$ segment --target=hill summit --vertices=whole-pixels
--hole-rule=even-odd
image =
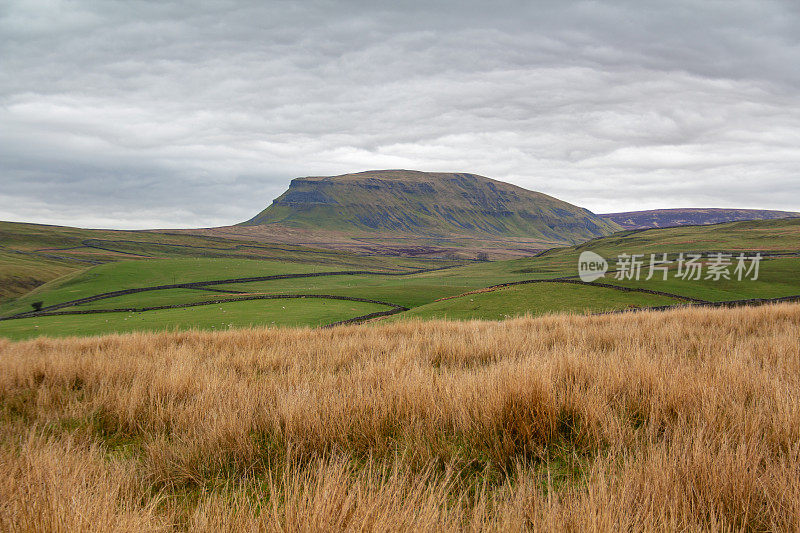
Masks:
[[[305,177],[292,180],[288,190],[263,211],[242,225],[276,225],[305,230],[321,230],[355,234],[413,235],[425,238],[445,238],[460,237],[485,239],[489,237],[518,238],[528,243],[537,241],[545,245],[573,244],[609,234],[619,229],[615,223],[603,219],[589,211],[544,194],[474,174],[462,173],[439,173],[404,170],[378,170],[326,177]]]

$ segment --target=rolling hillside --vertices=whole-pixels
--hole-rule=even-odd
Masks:
[[[345,267],[362,267],[378,269],[417,269],[429,266],[432,262],[419,259],[401,259],[374,255],[367,257],[334,251],[283,244],[245,241],[220,237],[193,235],[182,232],[129,231],[86,229],[60,226],[0,221],[0,308],[4,301],[23,295],[43,284],[65,275],[108,263],[161,259],[240,259],[278,261],[299,264],[325,265],[330,269]],[[450,263],[436,262],[433,266],[442,266]],[[142,271],[148,271],[148,267],[142,267]],[[173,269],[164,270],[171,273]]]
[[[103,244],[110,248],[115,241],[116,253],[149,248],[152,258],[122,255],[115,261],[79,270],[53,280],[20,297],[0,303],[0,337],[21,338],[203,328],[216,331],[253,326],[322,326],[346,321],[357,322],[394,315],[391,319],[491,319],[564,312],[589,313],[674,305],[710,305],[748,299],[800,298],[800,218],[622,232],[572,247],[553,249],[536,257],[502,261],[461,264],[345,254],[266,245],[224,248],[223,241],[216,242],[214,256],[203,256],[212,241],[188,240],[170,245],[183,255],[171,255],[174,249],[144,242],[157,234],[145,233],[141,241],[124,241],[121,234]],[[577,280],[578,255],[589,249],[612,261],[619,254],[669,253],[673,260],[679,252],[763,253],[758,280],[681,280],[672,275],[667,279],[615,280],[612,272],[591,285]],[[31,249],[68,232],[63,228],[49,228],[54,234],[47,238],[47,227],[21,227],[15,247]],[[91,257],[95,247],[41,251],[48,254],[74,254],[73,259]]]
[[[625,229],[639,229],[658,228],[691,225],[703,225],[752,220],[767,220],[800,217],[800,213],[783,211],[746,209],[715,209],[687,208],[683,209],[665,209],[603,214],[599,216],[610,222],[614,222]]]

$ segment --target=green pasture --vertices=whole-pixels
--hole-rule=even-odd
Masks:
[[[436,319],[469,320],[475,319],[496,320],[525,315],[539,315],[551,313],[579,313],[598,312],[643,307],[674,305],[681,302],[672,298],[644,293],[623,292],[613,289],[562,283],[534,283],[508,287],[482,293],[469,294],[424,305],[394,316],[392,319]]]
[[[662,274],[657,274],[649,281],[644,274],[640,280],[616,280],[613,273],[597,281],[621,286],[651,289],[709,301],[725,301],[758,298],[773,298],[800,295],[800,257],[761,260],[757,280],[743,278],[740,282],[732,275],[730,280],[722,279],[705,279],[705,271],[701,280],[686,280],[675,277],[676,269],[672,266],[665,281]]]
[[[62,337],[67,336],[83,336],[142,331],[166,331],[191,329],[220,330],[256,326],[280,327],[297,326],[319,326],[375,312],[390,309],[385,306],[361,302],[314,299],[301,299],[257,300],[216,304],[203,306],[151,311],[140,313],[100,313],[96,314],[44,316],[13,320],[0,321],[0,336],[16,340],[42,336]]]
[[[225,259],[256,260],[303,265],[316,265],[328,270],[356,269],[398,271],[410,271],[459,263],[423,259],[351,254],[339,251],[315,249],[303,246],[264,243],[214,237],[162,232],[95,230],[23,223],[0,222],[0,304],[28,293],[31,289],[68,274],[86,271],[96,264],[135,261],[145,262],[162,259]],[[0,305],[0,316],[10,308]],[[155,270],[163,264],[158,262]],[[117,289],[107,288],[103,292]]]
[[[13,301],[0,305],[0,316],[31,310],[31,302],[42,301],[46,306],[86,297],[101,293],[132,288],[246,277],[267,276],[286,273],[304,273],[335,270],[339,269],[321,265],[260,260],[187,258],[138,261],[122,261],[101,265],[54,280]],[[151,292],[143,293],[143,306],[164,304],[164,299],[155,303],[148,303]]]
[[[64,309],[69,310],[136,308],[205,302],[248,294],[316,294],[365,298],[411,308],[393,318],[502,319],[509,316],[563,312],[590,312],[681,303],[681,299],[598,287],[558,283],[526,284],[483,293],[460,296],[468,292],[504,283],[577,276],[578,255],[588,249],[612,261],[621,253],[739,252],[748,251],[795,253],[800,251],[800,219],[788,219],[624,232],[573,247],[554,249],[536,257],[494,262],[452,263],[448,269],[410,274],[338,275],[213,285],[207,290],[181,288],[154,290],[108,298]],[[137,232],[110,232],[0,223],[0,234],[8,237],[0,247],[0,297],[4,286],[7,300],[0,304],[0,317],[32,310],[31,304],[40,301],[46,306],[117,290],[183,283],[263,276],[356,270],[395,272],[446,264],[420,260],[304,250],[297,247],[187,236]],[[38,335],[69,335],[195,327],[209,329],[255,325],[320,325],[385,309],[385,306],[309,298],[305,300],[260,300],[135,313],[114,313],[42,317],[0,322],[0,335],[18,339]],[[598,282],[659,291],[685,297],[716,301],[800,295],[800,256],[762,259],[758,280],[679,280],[671,274],[668,279],[616,280],[612,271]],[[180,250],[172,256],[146,260],[132,256],[98,265],[25,253],[41,245],[79,244],[88,235],[116,242],[118,252],[148,251],[168,255],[170,247]],[[284,255],[257,259],[246,257],[208,257],[202,247],[228,247],[232,251],[261,249]]]

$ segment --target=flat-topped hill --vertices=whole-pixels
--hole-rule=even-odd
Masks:
[[[337,231],[352,234],[408,234],[423,237],[514,237],[551,243],[572,244],[612,233],[620,228],[589,211],[544,194],[474,174],[460,173],[439,173],[402,170],[380,170],[326,177],[305,177],[292,180],[289,189],[264,210],[243,225],[279,225],[299,229]]]

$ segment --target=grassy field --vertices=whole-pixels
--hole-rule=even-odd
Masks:
[[[771,257],[762,261],[758,281],[683,281],[675,278],[632,281],[615,280],[612,271],[598,282],[669,293],[661,296],[623,292],[608,288],[559,284],[529,285],[457,298],[453,297],[496,285],[528,280],[576,277],[578,255],[590,249],[612,260],[620,253],[670,253],[700,251],[800,253],[800,220],[774,220],[620,233],[570,248],[555,249],[536,257],[506,261],[462,263],[357,255],[205,237],[134,232],[107,232],[29,225],[0,225],[9,237],[0,251],[0,261],[17,261],[18,268],[5,275],[19,277],[6,291],[20,290],[25,271],[36,272],[37,279],[59,276],[20,296],[0,303],[0,317],[32,311],[35,301],[46,307],[111,291],[262,276],[336,272],[343,274],[320,277],[301,277],[209,285],[205,289],[181,287],[125,294],[68,307],[59,311],[143,308],[196,303],[244,295],[278,295],[297,294],[357,297],[412,309],[401,316],[419,318],[492,319],[557,312],[593,312],[629,308],[668,305],[681,302],[681,297],[713,301],[800,296],[800,256]],[[37,329],[31,318],[0,322],[0,334],[17,338],[43,335],[96,334],[124,331],[116,319],[97,321],[97,315],[77,315],[69,317],[50,318]],[[320,325],[331,317],[330,308],[306,302],[306,311],[287,321],[281,310],[261,299],[242,306],[251,316],[229,322],[235,327],[251,325]],[[85,244],[72,250],[55,251],[57,246],[86,243],[89,235],[94,235],[89,242],[116,246],[114,254],[153,252],[153,258],[127,255],[104,258],[105,264],[66,267],[55,259],[35,254],[112,252],[100,251]],[[211,305],[193,310],[194,324],[183,323],[165,311],[146,311],[154,314],[137,322],[142,329],[164,330],[160,321],[169,320],[164,326],[217,328],[217,308]],[[185,256],[189,254],[218,254],[224,248],[232,257]],[[350,270],[369,270],[377,274],[345,275]],[[352,316],[335,315],[333,322],[366,314],[355,311]],[[446,267],[447,269],[405,274],[415,269]],[[263,254],[253,259],[251,253]]]
[[[788,251],[797,251],[800,246],[800,218],[789,219],[744,221],[706,226],[688,226],[628,232],[620,232],[611,236],[582,244],[575,248],[579,251],[589,249],[601,254],[621,248],[634,248],[638,251],[647,252],[738,251],[758,250],[775,252]]]
[[[608,288],[576,285],[563,283],[535,283],[504,288],[487,292],[481,292],[435,302],[417,307],[393,317],[399,320],[410,318],[431,319],[471,320],[475,319],[500,320],[523,315],[538,315],[550,313],[591,313],[640,307],[674,305],[681,302],[677,299],[656,295],[616,291]]]
[[[711,301],[721,301],[752,298],[772,298],[793,295],[800,295],[800,257],[767,259],[761,263],[759,275],[757,280],[746,279],[739,281],[734,278],[730,280],[684,280],[674,278],[671,273],[675,270],[673,266],[667,280],[655,278],[651,280],[616,280],[611,274],[599,281],[622,286],[653,289]]]
[[[530,279],[530,275],[495,270],[496,263],[482,263],[483,268],[474,268],[467,271],[456,269],[401,276],[339,276],[320,278],[299,279],[224,285],[219,287],[237,290],[312,293],[321,293],[371,298],[395,303],[409,308],[426,304],[438,299],[457,295],[494,284]]]
[[[141,331],[164,331],[202,329],[216,331],[260,325],[279,327],[304,325],[319,326],[389,309],[385,306],[361,302],[315,299],[278,299],[220,303],[211,305],[149,311],[141,313],[100,313],[88,315],[58,315],[0,322],[0,335],[12,339],[22,339],[39,336],[58,337],[92,335]]]
[[[788,252],[795,253],[800,252],[800,218],[789,219],[737,222],[706,226],[692,226],[646,230],[623,231],[607,237],[590,241],[574,247],[553,249],[543,253],[533,265],[530,259],[521,259],[517,261],[521,268],[543,268],[560,270],[569,269],[575,270],[579,254],[584,251],[592,251],[608,259],[614,258],[621,253],[638,253],[647,254],[705,252],[730,252],[734,253],[757,251],[775,253]]]
[[[0,339],[0,506],[0,531],[797,531],[800,526],[800,305],[785,305],[720,310],[694,309],[620,315],[525,318],[496,322],[409,322],[319,330],[275,329],[128,335],[80,339],[42,339],[13,343]]]
[[[330,269],[361,268],[380,270],[411,270],[457,263],[442,261],[432,261],[409,258],[358,255],[286,244],[273,244],[215,237],[163,232],[96,230],[22,223],[0,222],[0,303],[24,294],[33,288],[71,272],[83,271],[93,265],[119,261],[162,259],[201,258],[253,259],[296,264],[323,265]]]
[[[287,273],[287,263],[278,261],[239,259],[217,259],[191,258],[189,259],[168,259],[141,261],[124,261],[111,263],[78,272],[70,276],[60,278],[40,287],[17,299],[0,305],[0,314],[9,314],[30,310],[32,301],[42,301],[48,306],[105,292],[132,288],[242,277],[266,276]],[[325,265],[303,264],[290,264],[288,270],[294,273],[306,273],[342,269]],[[160,305],[149,302],[145,305]]]

